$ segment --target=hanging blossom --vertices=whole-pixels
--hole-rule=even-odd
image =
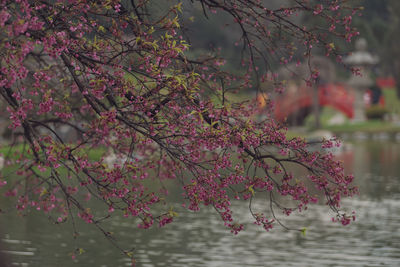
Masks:
[[[273,10],[258,1],[237,0],[228,2],[199,0],[206,14],[226,12],[233,16],[232,23],[240,25],[242,36],[236,45],[243,44],[242,73],[233,74],[226,71],[226,60],[216,52],[193,58],[186,53],[190,46],[184,39],[185,27],[181,27],[182,3],[167,7],[163,15],[148,15],[146,6],[150,1],[118,1],[59,0],[54,1],[2,0],[0,6],[2,60],[0,72],[1,115],[9,117],[9,128],[21,137],[16,141],[24,148],[6,156],[6,168],[16,170],[17,179],[0,172],[0,186],[7,196],[15,198],[17,211],[23,212],[35,209],[44,212],[58,224],[76,216],[88,223],[97,225],[109,239],[113,237],[100,226],[102,221],[119,215],[138,218],[138,228],[149,228],[156,224],[160,227],[173,222],[177,214],[165,199],[168,190],[162,185],[165,180],[176,181],[183,195],[185,208],[198,212],[203,206],[212,206],[220,216],[223,223],[235,234],[246,228],[236,219],[232,206],[233,201],[254,202],[256,195],[266,194],[271,208],[270,213],[250,210],[256,224],[268,231],[279,221],[275,215],[278,210],[287,215],[295,211],[304,211],[312,203],[326,204],[335,214],[334,220],[346,225],[355,217],[341,211],[341,198],[353,196],[358,190],[352,186],[353,176],[344,174],[343,166],[328,152],[311,150],[303,138],[286,138],[286,129],[270,116],[263,121],[256,121],[256,103],[233,103],[226,97],[229,92],[237,92],[257,87],[260,81],[274,82],[277,91],[284,90],[283,85],[276,82],[276,74],[260,73],[260,58],[287,64],[296,59],[295,52],[304,44],[304,56],[309,57],[313,48],[319,46],[340,59],[340,52],[325,33],[349,40],[358,33],[351,26],[352,17],[357,10],[347,7],[344,1],[336,0],[313,6],[307,1],[297,1],[291,6]],[[295,24],[292,19],[302,12],[321,17],[326,23],[326,31]],[[95,210],[88,208],[91,197],[104,203]],[[325,150],[336,145],[336,140],[327,140],[322,145]],[[297,166],[302,172],[290,172],[290,166]],[[318,71],[313,69],[311,81],[317,79]],[[273,103],[269,100],[267,110],[272,111]],[[132,251],[124,251],[126,255],[133,257]],[[62,129],[67,129],[70,134],[62,134]],[[280,42],[271,42],[280,35]],[[290,207],[286,206],[287,200],[292,201]],[[293,45],[295,39],[300,46]]]

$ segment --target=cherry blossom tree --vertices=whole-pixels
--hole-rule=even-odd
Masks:
[[[310,203],[322,202],[335,213],[334,219],[346,225],[354,218],[340,210],[340,198],[355,195],[356,189],[352,186],[353,176],[344,174],[343,166],[326,149],[338,144],[338,140],[323,140],[322,150],[314,149],[302,138],[287,138],[285,127],[269,116],[261,121],[256,119],[257,107],[255,102],[233,102],[231,96],[250,89],[264,94],[261,84],[267,82],[278,91],[285,89],[274,74],[274,67],[310,58],[315,47],[340,61],[342,53],[335,44],[336,38],[349,40],[358,33],[350,25],[358,9],[347,6],[344,0],[313,1],[309,0],[284,1],[280,8],[269,8],[265,0],[195,0],[182,2],[139,0],[16,0],[1,0],[0,5],[0,44],[1,48],[0,85],[1,105],[13,135],[11,143],[2,147],[5,166],[0,175],[0,185],[7,196],[17,199],[15,208],[21,212],[36,209],[48,214],[57,223],[81,219],[97,227],[111,239],[110,234],[102,226],[102,222],[115,216],[135,217],[140,221],[138,227],[144,228],[171,223],[176,215],[165,200],[167,190],[162,185],[167,180],[175,181],[184,194],[184,207],[195,212],[203,206],[213,206],[223,223],[235,234],[245,227],[236,220],[230,203],[241,200],[245,206],[258,195],[266,194],[269,212],[256,212],[251,205],[249,210],[256,223],[268,231],[277,223],[285,225],[275,216],[276,212],[290,213],[307,209]],[[183,9],[189,4],[201,9],[205,17],[223,14],[230,16],[229,25],[240,32],[236,45],[241,48],[241,67],[234,74],[225,67],[226,60],[215,51],[208,51],[196,57],[190,57],[191,44],[185,39],[185,32],[190,26],[183,23]],[[321,25],[299,25],[296,16],[305,15],[318,17]],[[90,209],[84,197],[96,199],[103,204]],[[318,70],[310,69],[311,76],[303,78],[311,84],[318,76]],[[163,5],[163,11],[152,12],[155,5]],[[105,217],[94,216],[95,211],[105,211]],[[161,190],[154,190],[150,184],[160,184]],[[273,101],[267,100],[268,111],[273,108]]]

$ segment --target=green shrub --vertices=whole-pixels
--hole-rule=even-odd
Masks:
[[[373,119],[377,119],[382,120],[385,114],[389,112],[388,111],[386,108],[379,105],[374,105],[366,109],[366,116],[369,120]]]

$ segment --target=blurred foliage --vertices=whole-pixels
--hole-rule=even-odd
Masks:
[[[199,54],[205,50],[211,51],[216,55],[224,57],[227,61],[226,69],[234,73],[241,68],[243,48],[242,32],[239,26],[233,21],[232,17],[223,12],[219,12],[213,13],[208,11],[204,11],[201,5],[195,2],[188,1],[183,3],[183,13],[181,14],[186,36],[185,36],[191,45],[188,56],[194,58]],[[279,37],[275,37],[271,36],[271,42],[275,45],[280,43],[284,37],[287,43],[293,42],[293,45],[297,47],[296,51],[291,62],[295,64],[298,60],[303,61],[304,59],[305,47],[303,43],[297,43],[293,36],[286,35],[284,31]],[[255,60],[261,73],[266,70],[271,71],[276,71],[283,67],[279,60],[270,60],[267,65],[260,58]],[[286,5],[293,5],[294,0],[264,0],[262,4],[272,10],[281,8]],[[303,14],[289,18],[294,22],[303,25],[307,28],[312,28],[316,25],[314,20],[310,19]],[[320,20],[318,25],[321,26],[327,22]]]
[[[399,115],[400,115],[400,101],[397,97],[396,99],[396,91],[392,89],[384,89],[383,92],[384,97],[385,101],[385,107],[390,111],[388,112],[393,113]]]
[[[369,46],[369,50],[380,57],[380,63],[378,67],[375,71],[377,76],[392,76],[395,78],[397,86],[397,96],[400,97],[400,48],[399,50],[400,38],[399,32],[400,24],[400,0],[357,0],[364,8],[363,16],[354,18],[354,24],[359,30],[361,36],[367,39]]]
[[[400,0],[354,0],[349,3],[354,6],[364,6],[363,16],[354,15],[353,20],[353,24],[359,31],[361,37],[367,39],[369,47],[371,53],[379,56],[380,64],[373,70],[377,76],[393,76],[398,84],[400,85],[400,49],[398,49],[400,42],[400,36],[398,32],[400,28]],[[196,46],[192,46],[191,53],[196,56],[196,50],[213,49],[215,53],[220,55],[228,59],[226,68],[230,70],[235,70],[240,63],[241,57],[242,45],[240,41],[240,30],[236,26],[232,26],[232,22],[227,17],[219,13],[215,14],[208,12],[204,17],[204,12],[200,5],[193,4],[189,2],[185,2],[183,16],[187,30],[187,37],[191,44],[196,44]],[[323,23],[315,16],[303,15],[296,17],[307,27],[314,27]],[[344,41],[339,41],[334,45],[339,48],[344,55],[350,51],[354,50],[353,43],[348,43]],[[275,8],[284,5],[284,1],[273,0],[269,0],[268,4],[271,8]],[[349,75],[348,71],[343,71],[343,67],[337,67],[338,75],[344,79]],[[298,48],[298,55],[294,55],[294,62],[298,59],[302,59],[302,50]],[[275,70],[281,66],[272,64],[270,67]],[[322,53],[322,50],[315,49],[314,54]],[[397,95],[400,96],[400,87],[398,85]],[[300,48],[302,44],[295,44]],[[261,71],[263,66],[260,64]]]
[[[383,120],[384,116],[388,113],[388,111],[385,107],[378,105],[372,105],[366,109],[366,116],[368,119],[369,120],[377,119],[379,120]]]

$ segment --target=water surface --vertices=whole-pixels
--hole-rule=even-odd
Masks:
[[[122,246],[135,248],[135,255],[139,266],[149,267],[174,266],[213,267],[236,266],[272,266],[276,267],[299,266],[313,267],[334,266],[365,266],[400,266],[400,144],[388,142],[371,142],[348,145],[345,150],[338,154],[338,158],[345,162],[347,170],[355,174],[360,188],[360,196],[345,201],[344,205],[357,210],[357,221],[346,227],[330,222],[332,215],[325,206],[312,206],[305,214],[296,214],[284,219],[289,227],[299,228],[308,227],[305,237],[296,231],[287,231],[278,226],[268,233],[253,225],[246,205],[235,204],[235,210],[240,221],[245,223],[247,229],[236,236],[231,234],[223,225],[217,215],[211,209],[205,208],[197,213],[189,212],[178,208],[179,216],[173,224],[160,229],[141,230],[136,228],[136,222],[121,218],[114,219],[109,226],[109,230],[114,232]],[[72,225],[52,225],[44,215],[33,213],[25,217],[8,214],[0,216],[2,250],[11,260],[12,266],[47,267],[67,267],[71,266],[88,267],[116,267],[129,266],[129,261],[90,225],[79,225],[80,236],[76,239],[72,239]],[[75,249],[80,247],[84,248],[85,252],[72,261],[70,253]],[[268,208],[259,203],[258,209]],[[8,201],[2,199],[4,206]]]

